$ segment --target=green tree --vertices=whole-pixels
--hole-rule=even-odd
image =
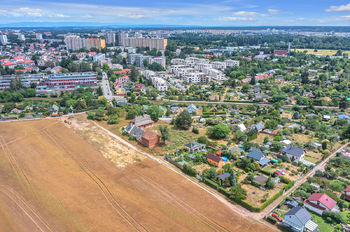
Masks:
[[[235,201],[241,201],[246,199],[247,198],[247,194],[246,190],[241,187],[240,185],[237,185],[233,187],[230,190],[230,199],[234,200]]]
[[[170,136],[170,132],[168,127],[167,125],[161,126],[160,124],[159,129],[159,130],[161,134],[160,138],[161,138],[163,144],[165,144],[165,141],[168,140],[169,140]]]
[[[192,123],[192,118],[188,111],[186,109],[183,111],[176,117],[175,122],[175,126],[180,129],[187,130],[191,127]]]
[[[136,68],[134,66],[131,68],[130,75],[130,80],[134,82],[137,82],[138,80],[138,76],[139,74]]]
[[[231,131],[229,127],[226,125],[222,123],[219,124],[213,127],[208,129],[207,133],[210,138],[217,139],[221,139],[226,138],[226,137],[230,132]]]
[[[147,113],[151,118],[153,121],[157,122],[162,113],[158,105],[153,105],[149,107],[147,111]]]
[[[107,122],[109,124],[117,124],[119,122],[119,118],[118,114],[113,114],[109,115]]]

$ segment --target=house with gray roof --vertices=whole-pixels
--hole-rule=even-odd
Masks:
[[[259,167],[264,167],[268,165],[270,163],[270,159],[266,158],[265,156],[260,150],[252,149],[247,155],[246,157],[248,158],[252,158],[255,161],[261,166]]]
[[[282,153],[288,156],[288,158],[292,161],[298,162],[303,160],[305,155],[305,150],[301,148],[290,145],[288,145],[288,146],[282,149],[281,150]]]
[[[187,144],[186,143],[185,148],[186,150],[194,152],[195,151],[199,151],[203,149],[205,149],[206,145],[205,144],[201,144],[197,142],[192,142]]]
[[[303,207],[294,207],[286,213],[283,222],[284,225],[288,227],[293,231],[298,232],[316,232],[318,229],[318,225],[312,221],[312,217],[308,211]]]

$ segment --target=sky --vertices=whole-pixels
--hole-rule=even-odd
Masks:
[[[126,1],[114,0],[2,0],[0,6],[0,24],[24,22],[86,22],[120,24],[137,24],[188,25],[211,26],[350,26],[350,0],[209,0],[128,0]]]

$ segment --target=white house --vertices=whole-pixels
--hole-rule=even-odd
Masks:
[[[338,212],[339,210],[336,204],[336,201],[329,197],[327,194],[323,193],[313,193],[309,198],[304,201],[304,206],[311,211],[312,211],[320,215],[322,215],[323,212],[328,211]]]

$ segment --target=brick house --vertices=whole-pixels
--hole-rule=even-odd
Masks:
[[[208,153],[207,158],[208,163],[212,164],[218,167],[221,167],[223,164],[223,160],[221,159],[222,158],[214,154]]]
[[[152,148],[158,144],[159,142],[159,137],[155,132],[149,131],[145,131],[142,136],[139,142],[143,145],[147,147]]]

